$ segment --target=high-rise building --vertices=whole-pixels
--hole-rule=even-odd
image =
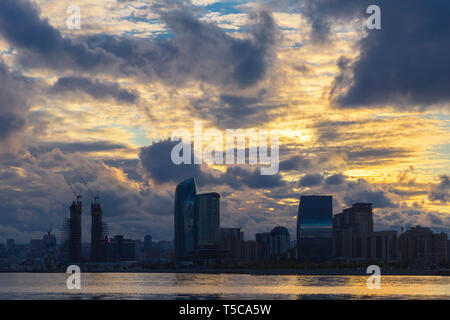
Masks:
[[[76,200],[78,201],[74,201],[70,207],[70,218],[64,220],[62,231],[62,236],[64,243],[65,255],[68,260],[72,262],[82,262],[81,245],[81,225],[82,205],[80,200]]]
[[[261,233],[257,233],[255,236],[255,239],[258,245],[258,262],[261,263],[268,261],[270,258],[270,250],[271,236],[270,232],[265,232]]]
[[[332,196],[301,196],[298,213],[297,224],[297,248],[300,261],[307,262],[321,263],[330,261],[332,258]]]
[[[91,204],[91,243],[90,260],[93,262],[107,262],[107,243],[108,231],[106,225],[102,222],[102,218],[103,212],[99,203],[98,204],[94,199],[94,203]]]
[[[400,235],[399,242],[399,261],[409,267],[417,267],[422,268],[441,265],[448,261],[447,252],[448,237],[446,233],[433,233],[429,228],[418,226],[412,228]]]
[[[152,249],[152,236],[150,235],[146,235],[144,238],[144,250],[147,250]]]
[[[192,178],[182,182],[177,185],[175,193],[175,215],[174,219],[175,233],[175,257],[177,262],[185,260],[192,260],[195,248],[195,204],[197,189],[194,178]]]
[[[241,260],[242,252],[242,248],[244,240],[244,234],[240,228],[220,228],[220,246],[221,250],[226,254],[224,260],[230,263],[237,262]]]
[[[286,228],[281,226],[276,226],[278,227],[273,228],[270,234],[270,255],[273,260],[278,260],[285,259],[287,255],[288,250],[290,246],[290,237],[289,232]]]
[[[205,261],[213,259],[217,259],[218,251],[220,243],[220,194],[213,192],[211,193],[200,194],[196,196],[195,207],[195,219],[194,223],[195,229],[195,248],[197,259]]]
[[[136,257],[135,241],[131,239],[126,239],[121,235],[115,235],[108,245],[108,260],[112,262],[125,261],[135,261]]]
[[[15,240],[13,239],[7,239],[6,244],[6,249],[10,249],[14,247],[15,245]]]
[[[196,196],[195,211],[195,233],[196,237],[195,240],[197,248],[210,247],[218,247],[220,239],[220,194],[213,192],[211,193],[200,194]]]
[[[395,262],[397,257],[397,231],[380,231],[374,232],[373,212],[371,203],[357,203],[348,208],[344,209],[341,213],[335,215],[333,219],[333,255],[335,259],[342,261],[362,261]]]

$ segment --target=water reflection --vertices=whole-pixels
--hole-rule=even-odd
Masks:
[[[367,276],[309,276],[216,274],[121,273],[90,273],[82,274],[82,291],[70,290],[66,288],[67,274],[39,274],[23,273],[11,274],[1,273],[0,278],[0,299],[450,299],[450,278],[441,276],[383,276],[380,290],[369,290],[366,285]]]

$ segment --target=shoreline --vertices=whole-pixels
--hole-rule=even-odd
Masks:
[[[291,276],[296,275],[301,276],[305,276],[309,275],[314,276],[367,276],[368,274],[365,269],[295,269],[157,269],[151,270],[148,269],[144,270],[92,270],[84,271],[84,273],[162,273],[185,274],[226,274],[272,276]],[[442,270],[390,269],[381,269],[381,275],[390,276],[450,276],[450,270]],[[2,270],[0,273],[67,273],[63,270],[55,271],[29,271],[7,270]]]

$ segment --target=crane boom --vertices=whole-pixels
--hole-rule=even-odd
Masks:
[[[77,193],[72,185],[66,176],[64,176],[64,178],[67,183],[71,189],[73,193],[77,200],[78,201],[82,198],[81,193],[77,194]]]
[[[91,189],[90,189],[87,183],[84,178],[80,175],[81,179],[83,183],[86,187],[92,196],[94,200],[94,205],[99,198],[100,200],[99,194],[98,196],[98,192],[95,196],[93,192]]]

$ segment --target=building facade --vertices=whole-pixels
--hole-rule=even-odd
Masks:
[[[297,220],[297,243],[298,257],[301,262],[322,263],[332,261],[333,240],[332,231],[332,196],[301,196],[300,201]]]
[[[175,215],[174,219],[175,231],[175,258],[177,262],[185,260],[192,260],[195,248],[195,203],[197,192],[196,181],[192,178],[187,180],[186,180],[177,185],[175,193]]]
[[[270,233],[270,255],[271,259],[276,261],[280,260],[287,259],[288,251],[290,247],[290,237],[289,232],[286,228],[281,226],[276,226],[278,227],[274,227]]]
[[[195,207],[195,220],[194,224],[195,228],[195,245],[196,259],[207,263],[209,262],[213,263],[213,260],[217,260],[220,243],[220,194],[213,192],[211,193],[200,194],[196,196]]]
[[[81,243],[81,226],[82,206],[81,201],[78,200],[73,202],[69,209],[70,209],[70,218],[64,220],[62,231],[62,236],[64,243],[64,252],[65,260],[72,262],[82,262]]]
[[[399,259],[401,263],[409,267],[418,268],[428,268],[434,266],[438,267],[448,262],[448,247],[447,249],[448,241],[447,233],[433,233],[429,228],[418,226],[414,226],[404,233],[400,235],[399,242]]]
[[[354,261],[372,261],[388,263],[395,263],[397,259],[397,231],[382,231],[374,232],[373,210],[371,203],[355,203],[349,208],[344,209],[341,213],[335,215],[333,219],[333,255],[336,260],[345,262]]]

